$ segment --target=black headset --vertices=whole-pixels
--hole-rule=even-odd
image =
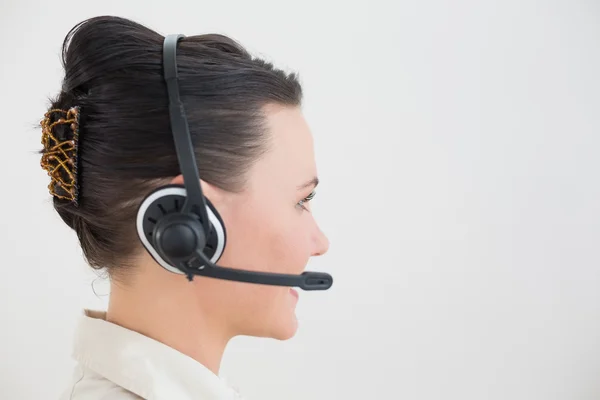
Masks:
[[[184,181],[184,185],[169,185],[161,187],[149,194],[139,206],[136,223],[138,235],[143,245],[159,265],[172,272],[186,275],[190,282],[195,275],[234,281],[268,285],[300,287],[305,290],[328,290],[334,282],[330,274],[317,272],[305,272],[300,275],[293,275],[251,271],[229,268],[216,265],[225,248],[227,239],[225,226],[218,212],[209,200],[203,195],[193,147],[184,108],[179,95],[176,49],[179,41],[184,35],[166,35],[163,46],[163,57],[164,77],[168,91],[170,119],[178,160]]]

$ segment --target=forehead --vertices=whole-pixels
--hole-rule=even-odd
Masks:
[[[299,107],[294,107],[274,105],[267,105],[264,110],[266,119],[266,125],[270,141],[269,150],[255,165],[251,179],[257,184],[268,184],[272,187],[289,187],[294,188],[315,176],[316,172],[312,133]]]

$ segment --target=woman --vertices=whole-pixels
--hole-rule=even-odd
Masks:
[[[239,397],[218,378],[222,355],[228,342],[238,334],[284,340],[292,337],[297,329],[295,310],[298,293],[286,286],[255,284],[202,276],[201,268],[169,265],[142,240],[145,235],[139,221],[150,219],[141,205],[150,193],[162,187],[189,187],[193,182],[185,181],[180,168],[181,154],[174,143],[175,124],[167,106],[171,100],[165,85],[162,36],[134,22],[116,17],[97,17],[83,22],[70,31],[63,45],[64,81],[60,94],[54,99],[41,124],[43,135],[42,167],[48,171],[55,209],[67,225],[76,231],[89,266],[109,270],[111,289],[107,312],[85,310],[78,327],[73,354],[78,363],[71,385],[66,390],[63,399],[226,399]],[[250,55],[239,44],[222,35],[200,35],[181,39],[177,46],[177,67],[179,89],[201,180],[197,180],[211,212],[212,222],[226,226],[226,243],[217,255],[214,248],[210,261],[244,270],[299,275],[310,257],[326,253],[329,244],[310,212],[310,203],[318,180],[311,134],[300,108],[302,92],[297,79]],[[145,236],[151,243],[153,230]]]

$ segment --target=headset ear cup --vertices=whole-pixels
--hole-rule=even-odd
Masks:
[[[160,255],[153,233],[155,225],[166,215],[179,212],[185,202],[186,196],[186,191],[184,186],[180,185],[167,185],[159,188],[152,192],[143,200],[138,209],[136,221],[136,229],[140,240],[143,246],[158,264],[171,272],[183,274],[183,271],[172,265]],[[207,208],[207,213],[212,227],[207,238],[204,253],[211,262],[216,263],[221,257],[225,248],[226,242],[226,230],[222,218],[212,203],[206,198]]]
[[[227,242],[227,234],[225,225],[219,213],[212,203],[208,198],[205,198],[207,206],[207,211],[211,225],[211,229],[207,238],[204,253],[208,259],[215,263],[221,258]]]

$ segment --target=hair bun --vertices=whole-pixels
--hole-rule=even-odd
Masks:
[[[48,187],[50,194],[56,198],[63,199],[78,205],[79,195],[78,170],[78,152],[80,109],[76,106],[66,110],[54,108],[45,113],[45,117],[40,123],[42,130],[42,154],[40,165],[51,176],[51,181]]]

